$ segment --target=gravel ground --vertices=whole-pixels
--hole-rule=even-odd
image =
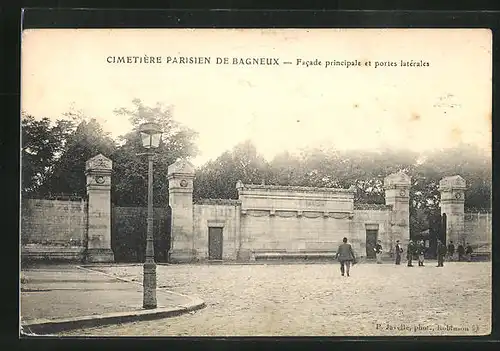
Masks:
[[[427,262],[425,267],[409,267],[390,264],[361,264],[351,268],[351,277],[341,277],[337,264],[247,265],[184,265],[158,266],[158,284],[177,292],[202,298],[207,304],[206,308],[190,314],[161,320],[137,322],[69,332],[60,335],[134,336],[313,336],[448,335],[488,335],[491,331],[491,263],[445,263],[445,268],[437,268],[435,262]],[[121,267],[117,266],[101,269],[121,277],[140,279],[142,268],[138,266]]]

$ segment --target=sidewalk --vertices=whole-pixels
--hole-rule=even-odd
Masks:
[[[205,304],[202,300],[165,290],[158,287],[157,292],[157,308],[149,310],[142,309],[142,296],[143,288],[139,283],[117,278],[97,271],[98,268],[86,268],[74,265],[58,265],[32,268],[26,268],[21,271],[20,300],[21,324],[25,333],[45,334],[50,333],[55,333],[65,330],[142,320],[168,317],[203,308]]]

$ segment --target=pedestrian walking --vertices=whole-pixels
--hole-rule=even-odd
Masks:
[[[413,241],[411,240],[410,240],[407,247],[407,266],[409,267],[413,267],[412,262],[413,256],[415,253],[415,245]]]
[[[400,240],[396,240],[395,252],[396,256],[395,264],[398,265],[400,265],[401,261],[401,255],[403,251],[403,249],[400,244],[399,241]]]
[[[382,264],[382,254],[383,250],[380,239],[378,240],[376,245],[374,249],[376,254],[376,260],[377,264]]]
[[[465,249],[463,245],[461,244],[459,244],[457,248],[458,256],[458,260],[459,262],[463,261],[465,253]]]
[[[340,269],[342,277],[346,273],[349,278],[350,275],[350,269],[351,263],[355,264],[356,262],[355,255],[351,245],[348,241],[346,237],[343,238],[343,243],[339,246],[335,257],[339,260],[340,264]]]
[[[421,240],[418,244],[418,266],[424,266],[425,253],[426,249],[424,240]]]
[[[447,248],[448,255],[448,259],[450,262],[453,258],[455,251],[455,247],[453,243],[454,242],[450,240],[450,241]]]
[[[437,253],[438,263],[437,267],[444,267],[444,260],[447,250],[446,246],[439,240],[438,239],[437,248]]]
[[[467,258],[467,261],[470,262],[471,260],[471,256],[473,252],[473,250],[470,244],[468,242],[466,245],[466,249],[465,253]]]

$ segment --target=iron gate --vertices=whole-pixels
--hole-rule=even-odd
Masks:
[[[115,262],[144,262],[145,257],[147,226],[147,207],[122,207],[112,206],[111,244],[115,257]],[[153,227],[155,262],[167,262],[170,247],[171,217],[171,211],[170,206],[166,208],[154,208]]]

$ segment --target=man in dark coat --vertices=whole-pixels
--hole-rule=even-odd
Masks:
[[[466,245],[466,249],[465,253],[467,257],[467,261],[470,262],[471,260],[471,255],[473,252],[473,250],[470,244],[468,242]]]
[[[342,277],[346,273],[349,278],[350,275],[350,268],[351,262],[355,261],[355,255],[353,251],[352,246],[348,243],[347,242],[347,238],[345,237],[343,238],[343,242],[338,248],[338,249],[336,253],[336,257],[339,261],[341,266],[340,268]]]
[[[408,262],[407,266],[409,267],[413,267],[412,262],[413,256],[415,253],[415,245],[411,239],[407,247],[407,262]]]
[[[453,258],[453,256],[455,252],[455,247],[453,243],[454,242],[450,240],[447,250],[448,252],[448,259],[451,261]]]
[[[438,239],[437,248],[437,253],[438,263],[437,267],[444,267],[444,258],[446,254],[447,250],[446,246],[439,240]]]
[[[383,248],[382,247],[381,242],[382,241],[378,240],[376,245],[374,249],[376,254],[376,260],[377,264],[381,264],[382,262],[382,252]]]
[[[420,240],[418,243],[418,253],[417,251],[418,257],[418,266],[424,266],[425,253],[426,249],[424,240]]]
[[[457,248],[458,256],[458,260],[460,263],[463,259],[464,253],[465,255],[465,250],[463,245],[461,244],[459,244]]]
[[[403,251],[403,250],[399,242],[399,240],[396,240],[396,244],[395,249],[396,259],[395,263],[396,265],[400,265],[401,259],[401,255]]]

